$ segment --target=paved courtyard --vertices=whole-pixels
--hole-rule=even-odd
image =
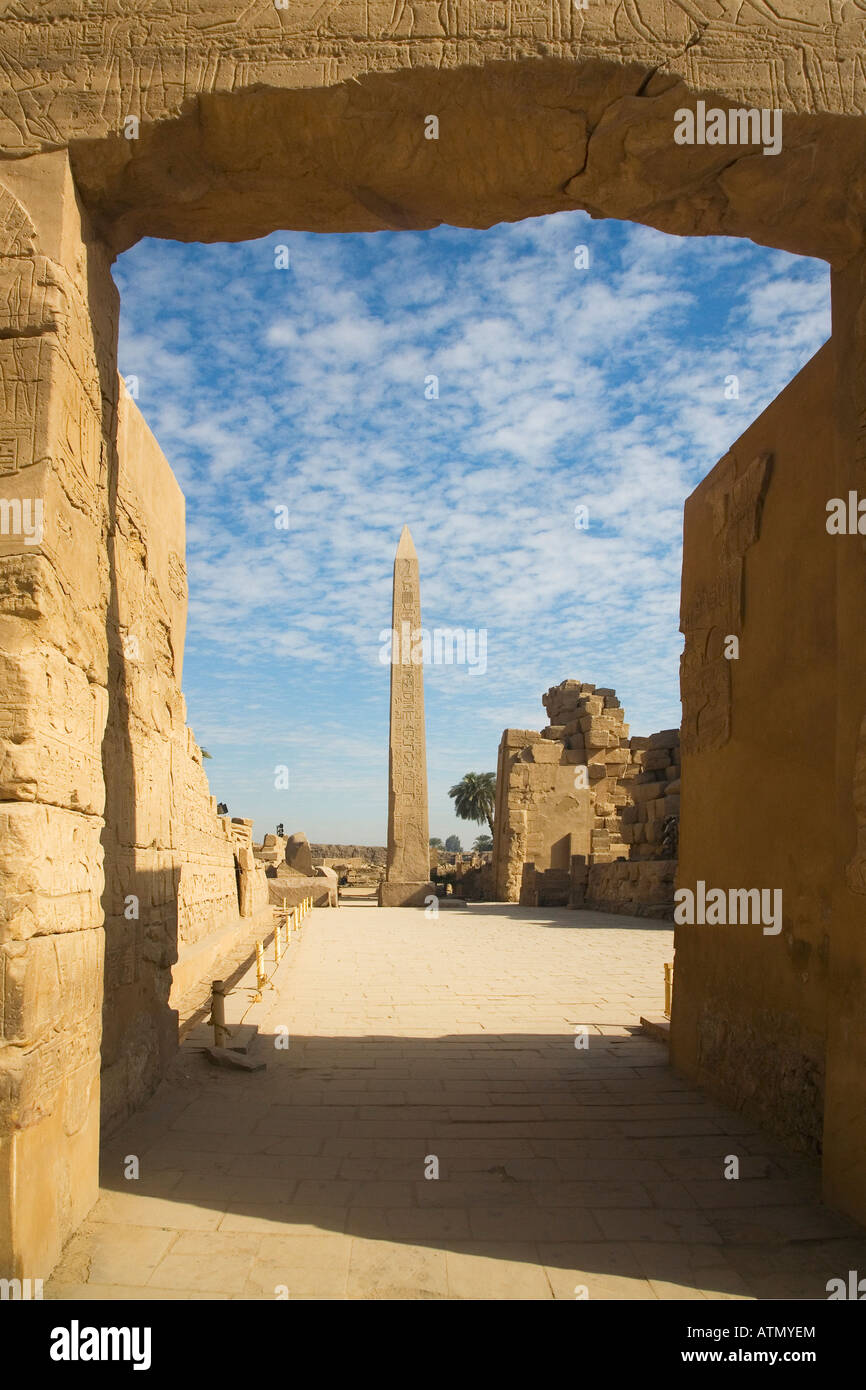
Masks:
[[[251,1056],[268,1062],[266,1071],[243,1073],[213,1068],[196,1045],[202,1029],[191,1031],[167,1080],[147,1106],[105,1144],[101,1197],[45,1289],[50,1299],[681,1299],[826,1298],[826,1280],[866,1268],[866,1234],[820,1204],[817,1162],[791,1153],[671,1073],[665,1046],[639,1033],[640,1013],[661,1011],[664,962],[673,958],[668,924],[587,912],[446,902],[436,919],[417,909],[384,909],[358,902],[312,913],[247,1021],[260,1025]],[[239,1020],[251,997],[239,989],[230,999],[229,1020]],[[739,1156],[739,1180],[723,1177],[728,1155]]]

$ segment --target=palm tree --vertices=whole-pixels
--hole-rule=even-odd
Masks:
[[[495,774],[491,772],[479,774],[470,772],[464,775],[463,779],[449,790],[449,796],[454,799],[456,815],[460,818],[482,824],[486,821],[493,836],[493,817],[495,805]]]

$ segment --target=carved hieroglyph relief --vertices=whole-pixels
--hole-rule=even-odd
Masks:
[[[419,564],[409,529],[404,526],[394,561],[391,686],[387,874],[388,881],[403,883],[425,883],[429,881],[429,850],[426,753],[422,661],[411,659],[416,649],[415,637],[421,626]]]
[[[680,670],[683,713],[682,747],[685,754],[724,747],[731,734],[731,662],[724,656],[724,640],[730,635],[740,636],[746,617],[746,552],[759,538],[762,510],[772,471],[772,454],[760,454],[739,475],[736,457],[731,453],[723,459],[698,499],[705,513],[703,532],[708,545],[702,552],[700,562],[701,579],[683,591],[681,625],[686,640]]]

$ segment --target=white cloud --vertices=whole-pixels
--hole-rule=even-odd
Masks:
[[[542,726],[541,691],[569,675],[616,687],[636,733],[678,723],[678,594],[683,500],[830,332],[827,268],[742,242],[673,239],[651,230],[561,214],[480,233],[454,230],[330,238],[287,232],[243,247],[182,247],[144,242],[120,259],[123,371],[141,376],[140,404],[186,492],[191,602],[185,683],[192,718],[214,757],[208,775],[235,812],[304,826],[312,838],[383,840],[387,762],[387,672],[378,662],[378,632],[389,623],[393,550],[404,520],[411,525],[421,561],[424,622],[488,629],[488,672],[481,678],[450,668],[431,668],[427,680],[432,834],[456,828],[446,790],[468,767],[493,767],[501,728]],[[278,815],[265,749],[287,738],[295,768],[289,809]],[[291,270],[274,269],[273,246],[290,245]],[[574,269],[573,247],[590,245],[590,269]],[[589,531],[573,527],[578,502],[590,507]],[[439,375],[439,400],[424,399],[425,376]],[[739,400],[724,399],[725,376],[740,377]],[[276,505],[289,507],[289,531],[274,528]]]

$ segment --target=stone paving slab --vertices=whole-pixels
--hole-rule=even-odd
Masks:
[[[820,1204],[818,1163],[788,1150],[672,1073],[664,1046],[640,1032],[640,1015],[659,1010],[664,962],[672,959],[672,932],[667,924],[591,912],[448,903],[431,919],[420,909],[379,909],[363,903],[312,912],[259,1003],[250,1008],[252,972],[227,1001],[227,1019],[259,1025],[251,1055],[268,1063],[265,1072],[244,1075],[214,1070],[188,1042],[155,1097],[103,1146],[103,1187],[93,1212],[69,1243],[45,1293],[46,1298],[460,1300],[826,1298],[826,1281],[866,1267],[866,1233]],[[723,1177],[728,1154],[740,1157],[740,1179]],[[137,1181],[123,1177],[130,1154],[141,1162]]]

